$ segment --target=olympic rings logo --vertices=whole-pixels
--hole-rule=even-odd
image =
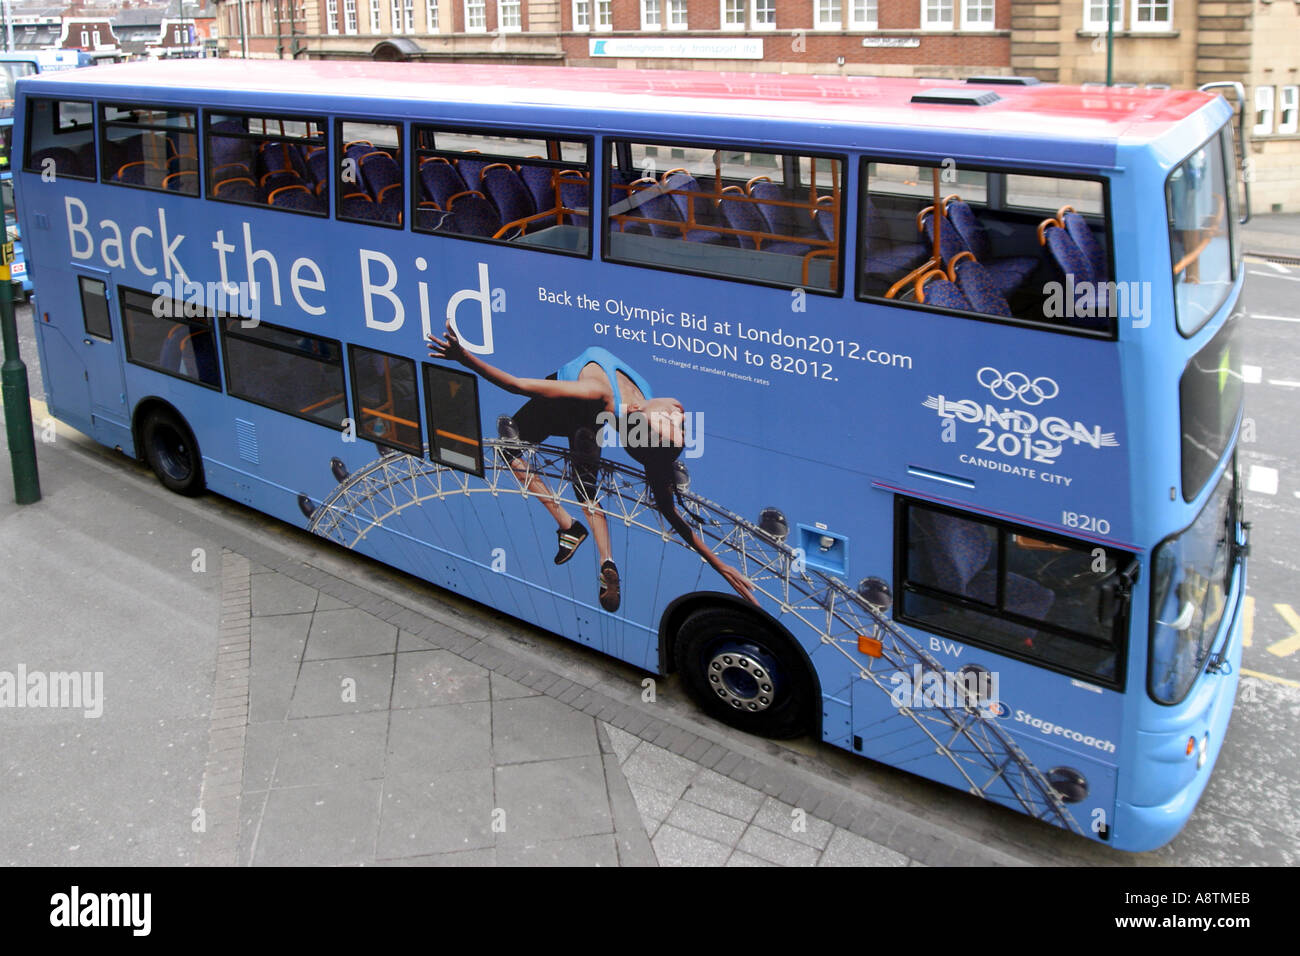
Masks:
[[[1020,372],[1002,373],[994,368],[985,366],[977,374],[977,382],[990,390],[995,398],[1005,401],[1015,398],[1028,406],[1036,406],[1047,400],[1057,397],[1060,392],[1058,384],[1051,378],[1043,376],[1032,379]]]

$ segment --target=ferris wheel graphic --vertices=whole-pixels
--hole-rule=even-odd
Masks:
[[[745,574],[769,614],[804,643],[810,656],[819,643],[845,656],[856,681],[889,704],[876,724],[868,728],[887,749],[876,749],[871,755],[890,764],[931,776],[935,760],[967,791],[1079,834],[1083,832],[1067,804],[1078,799],[1078,773],[1067,768],[1040,771],[987,708],[990,702],[978,700],[913,638],[888,618],[868,578],[857,589],[805,562],[802,553],[785,541],[784,515],[768,508],[756,524],[691,490],[685,468],[679,470],[676,494],[684,516],[713,553]],[[552,500],[575,510],[590,505],[574,486],[575,458],[567,448],[503,438],[483,441],[482,476],[390,449],[351,474],[337,458],[331,464],[338,485],[318,504],[299,497],[309,530],[352,550],[361,547],[381,529],[414,547],[415,540],[431,539],[434,552],[451,556],[462,552],[468,516],[503,507],[506,501],[543,497],[527,487],[533,475],[542,478]],[[690,549],[673,531],[659,509],[640,469],[601,457],[593,499],[610,524],[649,547],[658,539],[663,550]],[[931,675],[960,694],[955,706],[898,707],[889,702],[899,672]],[[440,505],[468,504],[458,512],[460,528]]]

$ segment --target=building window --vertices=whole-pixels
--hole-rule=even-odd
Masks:
[[[659,30],[662,26],[660,0],[641,0],[641,30]]]
[[[819,29],[842,29],[842,0],[815,0],[815,7],[814,28]]]
[[[746,0],[722,0],[722,26],[729,27],[744,28],[746,20]]]
[[[775,0],[755,0],[753,10],[753,29],[775,29],[776,24],[775,7]]]
[[[404,0],[404,32],[409,34],[415,32],[415,21],[414,0]]]
[[[1254,135],[1268,135],[1273,133],[1273,126],[1275,91],[1273,86],[1260,86],[1255,88],[1255,123],[1253,129]]]
[[[1124,0],[1084,0],[1084,29],[1090,31],[1107,31],[1108,25],[1108,6],[1113,5],[1113,13],[1115,30],[1123,30]]]
[[[401,6],[402,0],[390,0],[391,28],[393,34],[401,34]]]
[[[573,5],[573,29],[578,30],[589,30],[591,25],[590,20],[590,14],[591,0],[574,0]]]
[[[612,30],[613,23],[612,14],[612,0],[595,0],[596,4],[596,19],[595,28],[598,30]]]
[[[356,0],[344,0],[345,24],[345,32],[348,34],[357,34],[358,30],[358,20],[356,4]]]
[[[850,0],[851,22],[851,27],[857,29],[874,30],[878,28],[878,0]]]
[[[1132,30],[1137,31],[1166,31],[1172,28],[1172,0],[1134,0],[1134,8]]]
[[[439,5],[438,0],[428,0],[426,7],[426,32],[431,33],[439,33]]]
[[[995,26],[995,9],[994,0],[962,0],[962,30],[992,30]]]
[[[486,0],[465,0],[465,16],[467,32],[486,32]]]
[[[1281,134],[1296,134],[1300,127],[1298,120],[1298,115],[1300,104],[1300,87],[1294,86],[1282,86],[1281,91],[1277,132]]]
[[[326,23],[327,33],[333,35],[338,33],[338,0],[327,0],[326,7]]]
[[[372,34],[378,35],[382,31],[381,20],[381,0],[370,0],[370,30]]]
[[[668,0],[669,6],[669,27],[676,29],[686,29],[688,25],[687,16],[687,4],[686,0]]]
[[[954,26],[954,0],[923,0],[921,28],[931,30],[952,30]]]
[[[521,7],[521,0],[498,0],[498,29],[503,32],[519,32],[522,26]]]

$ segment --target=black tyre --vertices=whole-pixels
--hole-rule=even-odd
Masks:
[[[814,684],[806,662],[788,638],[754,615],[727,608],[711,608],[690,614],[678,631],[675,647],[675,664],[690,695],[704,710],[724,723],[757,735],[775,738],[790,738],[808,733],[813,727]]]
[[[164,486],[174,492],[189,496],[200,495],[205,486],[199,449],[191,431],[182,418],[166,409],[155,408],[146,415],[139,432],[146,461]]]

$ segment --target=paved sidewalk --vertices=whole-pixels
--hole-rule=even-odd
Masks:
[[[975,800],[950,795],[969,811],[965,833],[934,814],[865,787],[861,774],[840,775],[809,742],[809,756],[713,725],[673,691],[650,703],[627,668],[416,582],[390,587],[390,572],[217,497],[186,500],[163,491],[147,471],[61,427],[55,442],[39,446],[44,501],[20,509],[0,485],[0,604],[7,614],[0,670],[99,672],[104,680],[101,717],[70,708],[0,709],[0,864],[870,865],[1023,863],[1042,855],[974,830],[994,829]],[[1058,835],[1018,818],[1010,822],[1054,843]]]

